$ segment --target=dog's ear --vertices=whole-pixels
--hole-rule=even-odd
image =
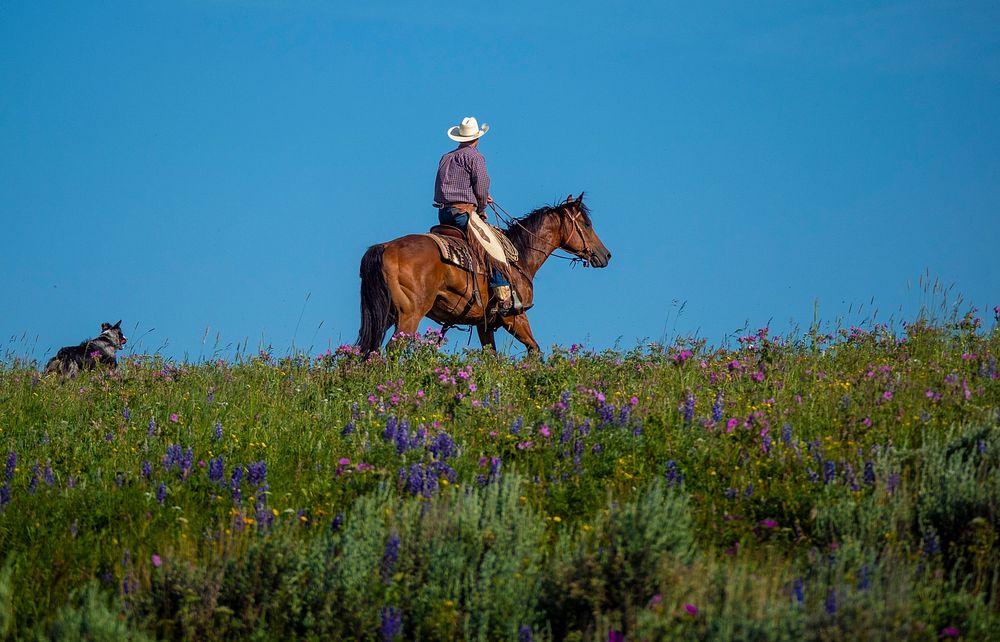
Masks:
[[[120,329],[121,319],[119,319],[112,327]]]
[[[108,330],[112,327],[109,323],[105,322],[101,324],[101,330],[104,331]]]

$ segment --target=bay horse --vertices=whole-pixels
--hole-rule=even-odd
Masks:
[[[396,332],[415,334],[422,318],[427,317],[444,325],[476,325],[481,345],[495,349],[494,331],[502,326],[531,352],[538,351],[525,311],[533,305],[532,281],[539,268],[556,249],[563,249],[589,265],[600,268],[608,266],[611,253],[597,235],[581,193],[576,199],[571,195],[562,203],[537,209],[523,217],[514,220],[504,233],[518,251],[518,260],[511,263],[511,283],[517,290],[523,305],[522,312],[506,317],[487,313],[487,274],[474,274],[442,261],[438,245],[430,238],[418,233],[369,247],[361,261],[361,325],[356,345],[364,355],[379,350],[387,330],[395,324]]]

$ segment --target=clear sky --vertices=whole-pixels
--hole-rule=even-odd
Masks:
[[[605,270],[571,269],[565,261],[549,261],[538,276],[532,322],[540,345],[583,343],[599,348],[696,334],[717,343],[741,328],[809,326],[816,308],[826,322],[908,317],[931,298],[918,282],[923,274],[983,309],[1000,303],[1000,4],[992,1],[894,2],[506,2],[502,3],[282,1],[50,2],[0,2],[0,213],[4,225],[0,267],[0,328],[8,353],[38,357],[96,334],[102,321],[122,320],[135,350],[189,358],[232,353],[237,343],[321,351],[355,339],[358,325],[358,263],[366,246],[429,227],[437,217],[430,205],[438,157],[452,146],[444,131],[469,114],[492,126],[482,143],[498,203],[518,215],[585,190],[598,232],[615,255]]]

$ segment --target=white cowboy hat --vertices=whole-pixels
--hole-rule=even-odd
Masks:
[[[475,117],[467,117],[462,120],[460,125],[452,127],[447,132],[448,137],[457,142],[466,142],[474,140],[485,134],[489,129],[489,124],[483,124],[481,129]]]

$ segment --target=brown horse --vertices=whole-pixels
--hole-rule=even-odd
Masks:
[[[505,317],[486,313],[487,278],[485,274],[473,274],[442,261],[439,249],[433,240],[423,235],[409,235],[368,248],[361,262],[361,325],[357,345],[364,354],[379,350],[387,330],[394,324],[397,332],[412,334],[417,331],[420,320],[425,317],[446,325],[476,325],[482,346],[495,348],[494,331],[502,326],[531,351],[537,351],[538,347],[524,312]],[[575,199],[571,196],[558,206],[542,207],[515,221],[504,232],[517,250],[519,257],[512,265],[511,280],[526,310],[533,305],[532,278],[555,249],[564,249],[593,267],[606,267],[612,255],[595,232],[582,193]]]

